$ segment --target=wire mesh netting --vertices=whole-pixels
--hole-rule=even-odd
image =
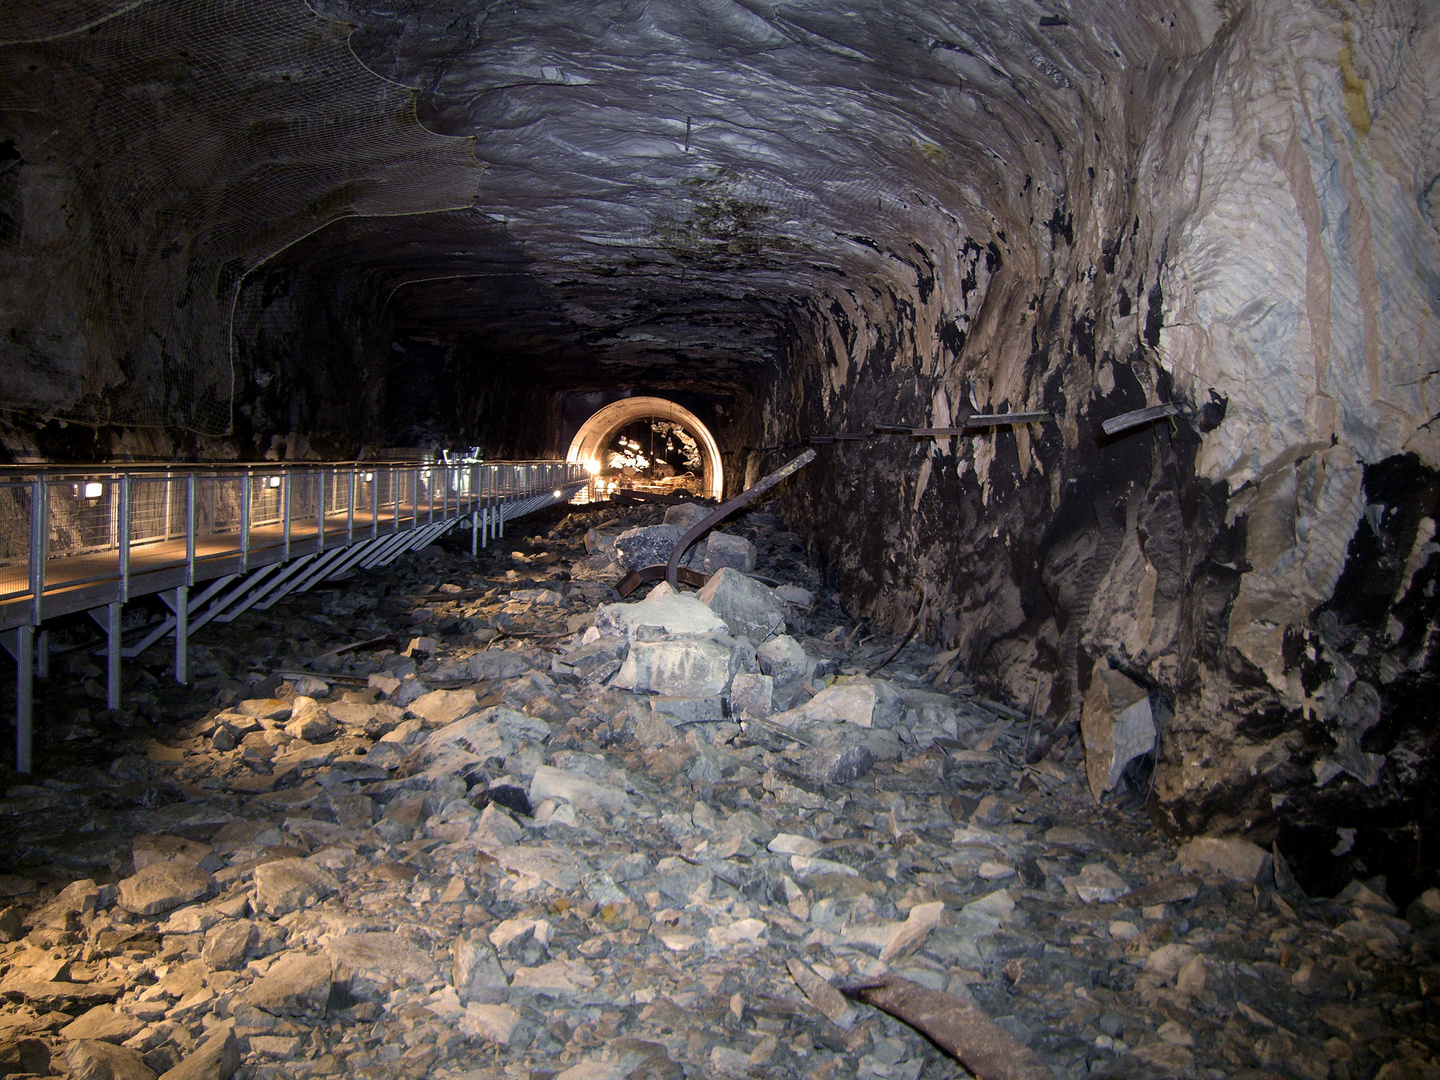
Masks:
[[[0,347],[9,376],[0,388],[0,406],[28,407],[93,423],[175,425],[210,435],[228,432],[232,399],[230,323],[235,298],[246,274],[285,246],[340,217],[424,213],[470,206],[479,174],[470,139],[445,138],[422,127],[415,114],[415,92],[366,70],[348,46],[349,26],[318,17],[297,0],[70,0],[10,0],[0,23],[0,245],[0,310],[16,330]]]

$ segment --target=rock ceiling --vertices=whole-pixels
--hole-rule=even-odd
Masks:
[[[21,158],[71,205],[72,233],[110,251],[108,263],[52,275],[102,330],[63,345],[53,340],[55,312],[25,311],[33,332],[10,356],[30,368],[24,389],[59,412],[85,389],[54,377],[57,368],[81,368],[87,383],[140,386],[157,350],[202,368],[175,396],[221,396],[230,345],[221,333],[245,276],[280,262],[365,269],[373,316],[393,314],[403,333],[467,337],[538,359],[565,382],[688,372],[733,385],[750,365],[773,359],[803,306],[818,311],[895,290],[924,299],[967,240],[1008,250],[1074,232],[1077,174],[1101,167],[1084,200],[1133,169],[1156,107],[1173,100],[1175,60],[1201,50],[1220,24],[1214,12],[1108,4],[868,3],[848,6],[664,0],[612,4],[328,1],[313,16],[294,0],[250,0],[217,8],[174,0],[18,5],[0,53],[9,79],[0,106]],[[216,302],[179,316],[197,279]],[[421,130],[406,118],[405,87],[417,90]],[[373,218],[362,228],[332,222],[355,215]]]
[[[793,308],[898,277],[923,290],[935,277],[937,251],[1028,229],[1025,186],[1043,185],[1062,200],[1079,145],[1136,84],[1135,69],[1200,48],[1206,32],[1185,12],[997,4],[770,4],[708,0],[702,3],[545,4],[333,4],[326,13],[358,25],[352,46],[370,67],[420,91],[420,116],[437,133],[473,137],[480,174],[475,211],[447,224],[439,244],[416,246],[409,273],[420,277],[431,261],[446,264],[445,278],[407,286],[397,312],[406,324],[442,332],[515,334],[543,353],[579,341],[599,362],[691,362],[717,378],[772,356]],[[479,256],[473,278],[458,277],[477,220],[503,224],[532,288],[517,288],[511,272]],[[549,342],[533,341],[536,315],[542,313]]]

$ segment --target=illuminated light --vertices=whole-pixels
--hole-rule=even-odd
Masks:
[[[84,484],[83,494],[86,499],[93,499],[101,497],[104,493],[104,483],[91,481]]]
[[[584,461],[584,468],[593,476],[598,475],[602,469],[599,462],[592,458]]]
[[[266,482],[268,487],[273,489],[281,487],[281,478],[278,476],[269,476]]]
[[[373,482],[373,473],[367,472],[362,475],[362,482],[367,483]]]
[[[557,499],[562,497],[562,490],[555,490],[552,495]]]

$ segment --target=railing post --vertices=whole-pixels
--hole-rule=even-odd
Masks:
[[[194,585],[196,546],[195,526],[196,516],[196,475],[191,471],[186,479],[185,518],[186,540],[186,556],[187,568],[186,581],[187,587]]]
[[[290,554],[291,526],[292,492],[292,473],[288,468],[283,473],[282,514],[283,558],[288,561]]]
[[[418,490],[419,486],[420,470],[417,468],[412,471],[412,490],[411,494],[412,514],[412,529],[418,528]]]
[[[357,490],[357,471],[352,468],[349,472],[349,493],[347,507],[347,543],[353,541],[354,531],[354,507]]]
[[[31,625],[41,624],[42,595],[44,591],[45,551],[48,540],[48,491],[45,479],[41,477],[32,483],[30,533],[30,584],[32,595]]]
[[[372,525],[372,539],[378,538],[378,489],[379,485],[378,472],[372,472],[370,482]]]
[[[129,475],[122,472],[119,487],[118,520],[117,528],[119,541],[118,560],[121,582],[120,603],[128,602],[130,551],[130,518],[129,495]],[[118,708],[118,705],[112,705],[111,708]]]
[[[398,534],[400,531],[400,494],[398,484],[398,470],[392,467],[391,472],[391,480],[394,509],[393,527],[392,532]]]
[[[316,471],[317,511],[317,536],[316,553],[324,553],[325,510],[326,486],[325,481],[325,471],[321,469]]]
[[[242,475],[240,535],[240,554],[239,569],[242,574],[248,571],[248,561],[249,539],[253,491],[253,473],[247,469]]]

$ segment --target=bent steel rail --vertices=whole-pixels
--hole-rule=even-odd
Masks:
[[[17,661],[17,771],[31,771],[33,675],[49,675],[45,620],[86,611],[105,629],[108,646],[107,706],[120,707],[120,656],[136,655],[167,634],[175,634],[175,678],[185,683],[187,636],[211,621],[229,622],[251,607],[268,608],[284,596],[353,570],[388,564],[405,552],[422,548],[462,521],[471,527],[472,552],[503,533],[504,522],[571,497],[591,480],[581,464],[553,460],[483,463],[370,462],[0,467],[0,643]],[[172,614],[129,646],[122,643],[120,607],[134,597],[159,594]]]

